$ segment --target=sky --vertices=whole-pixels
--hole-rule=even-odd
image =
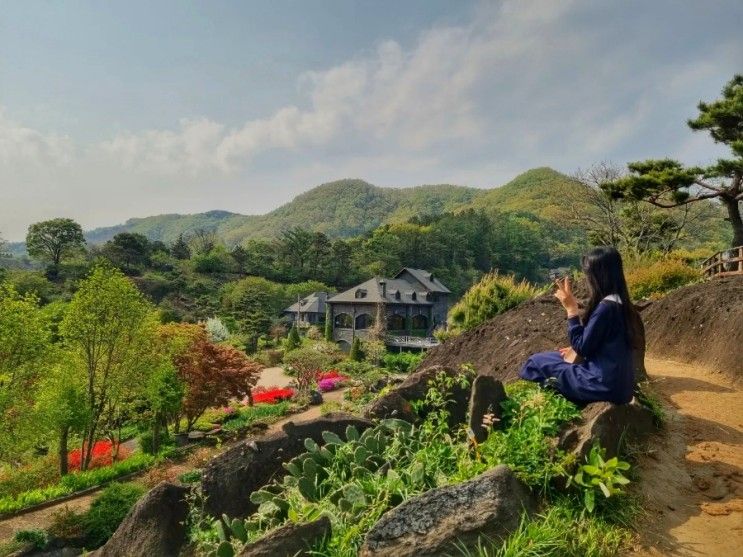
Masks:
[[[743,70],[743,3],[738,0],[532,0],[478,1],[403,0],[135,1],[128,2],[0,0],[0,237],[22,241],[29,223],[59,216],[75,218],[85,229],[120,223],[131,217],[221,209],[248,214],[265,213],[322,182],[358,177],[380,186],[410,186],[437,182],[495,188],[527,169],[546,165],[569,174],[603,160],[619,163],[654,157],[674,157],[691,164],[707,164],[727,152],[704,134],[691,132],[685,124],[699,101],[717,98],[724,83]]]

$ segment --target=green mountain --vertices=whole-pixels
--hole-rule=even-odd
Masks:
[[[427,185],[409,188],[383,188],[372,185],[362,180],[346,179],[320,185],[298,196],[290,202],[265,215],[251,216],[219,211],[188,215],[171,214],[131,219],[121,225],[96,229],[86,233],[87,240],[94,244],[103,243],[119,232],[134,232],[143,234],[153,240],[161,240],[167,243],[173,242],[178,236],[200,228],[214,231],[229,244],[236,244],[251,238],[273,238],[283,231],[297,226],[323,232],[331,237],[349,237],[369,232],[381,224],[404,221],[415,215],[435,215],[454,210],[484,194],[484,190],[454,185]]]
[[[570,178],[549,168],[537,168],[523,173],[504,186],[488,190],[454,185],[426,185],[408,188],[382,188],[357,179],[345,179],[320,185],[298,196],[288,203],[264,215],[244,215],[223,211],[217,211],[188,215],[171,214],[131,219],[121,225],[95,229],[85,234],[90,243],[99,244],[124,231],[142,233],[151,239],[172,243],[181,233],[185,234],[201,228],[214,231],[230,246],[249,239],[275,237],[283,231],[297,226],[324,233],[331,237],[351,237],[369,232],[382,224],[408,221],[413,216],[436,215],[468,209],[483,209],[489,212],[504,211],[516,211],[533,214],[543,220],[566,225],[565,217],[570,210],[565,204],[566,195],[577,186]]]
[[[560,222],[566,226],[570,214],[577,209],[582,209],[580,199],[581,186],[573,179],[550,168],[542,167],[524,172],[503,186],[488,190],[461,209],[475,208],[490,211],[524,212],[533,214],[547,221]]]

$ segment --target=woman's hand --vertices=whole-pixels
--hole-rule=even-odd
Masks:
[[[561,280],[559,279],[555,281],[556,289],[555,296],[560,302],[565,309],[569,318],[578,316],[580,312],[577,299],[575,297],[572,292],[572,288],[569,277],[566,277]]]

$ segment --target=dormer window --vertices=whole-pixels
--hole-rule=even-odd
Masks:
[[[417,294],[416,292],[412,292],[411,298],[413,301],[417,301]]]
[[[397,300],[401,300],[401,293],[398,291],[396,291],[395,294],[395,299]]]
[[[367,291],[364,289],[357,289],[355,292],[355,298],[358,299],[365,298],[367,295]]]

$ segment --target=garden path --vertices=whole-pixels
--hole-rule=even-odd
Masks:
[[[97,494],[97,490],[59,504],[16,516],[0,521],[0,544],[12,539],[15,533],[20,530],[46,528],[51,524],[53,514],[66,507],[77,512],[82,512],[86,511]],[[265,368],[257,385],[283,387],[289,384],[292,378],[284,374],[283,368]],[[271,424],[265,433],[277,431],[286,423],[290,421],[300,421],[315,418],[321,416],[321,406],[312,406],[305,411],[287,416]],[[174,477],[185,471],[183,464],[171,463],[161,470],[160,474],[163,478]],[[322,394],[325,402],[342,402],[345,389],[339,390]],[[222,450],[226,449],[230,444],[222,446]],[[172,468],[174,473],[170,473]]]
[[[648,358],[646,364],[656,391],[662,396],[667,416],[666,431],[658,439],[653,449],[641,458],[639,473],[641,480],[638,486],[645,500],[646,517],[640,526],[640,541],[631,554],[654,557],[662,555],[732,557],[742,555],[743,539],[743,389],[723,375],[697,367],[667,360]]]

